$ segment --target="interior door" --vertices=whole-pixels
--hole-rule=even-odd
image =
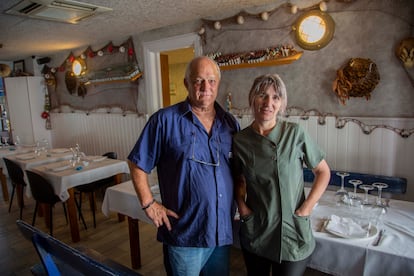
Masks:
[[[170,93],[169,82],[170,84],[169,77],[169,70],[168,55],[162,54],[160,54],[160,61],[162,88],[162,98],[163,102],[162,106],[165,107],[170,106]]]

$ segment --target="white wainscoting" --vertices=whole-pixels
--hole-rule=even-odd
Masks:
[[[115,151],[118,155],[118,159],[126,160],[127,156],[137,140],[147,120],[147,116],[140,116],[129,114],[124,116],[120,114],[92,113],[88,115],[84,113],[51,113],[52,129],[52,143],[53,147],[72,147],[78,142],[82,151],[89,155],[100,155],[109,151]]]
[[[342,129],[335,128],[336,117],[326,117],[324,126],[318,123],[319,116],[311,116],[305,121],[299,116],[291,116],[285,119],[297,122],[302,125],[325,151],[327,155],[327,161],[332,169],[391,176],[406,177],[408,182],[407,193],[401,199],[414,201],[414,144],[414,134],[405,139],[391,129],[377,128],[370,134],[364,134],[358,123],[348,121]],[[117,151],[119,159],[125,159],[134,145],[147,120],[147,116],[98,113],[87,114],[83,113],[53,113],[51,117],[52,123],[52,146],[57,147],[70,147],[77,143],[81,144],[81,150],[88,154],[99,155],[108,151]],[[362,118],[351,118],[369,125],[385,125],[403,129],[414,129],[414,119]],[[250,115],[237,116],[242,128],[246,127],[252,120]]]

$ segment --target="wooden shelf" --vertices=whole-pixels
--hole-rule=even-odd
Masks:
[[[244,63],[232,65],[220,66],[221,71],[230,70],[258,67],[267,66],[275,66],[280,65],[289,64],[297,60],[302,56],[303,52],[298,52],[295,54],[287,57],[277,58],[279,59],[266,60],[261,62],[253,63]]]
[[[103,84],[125,82],[131,82],[135,81],[143,75],[143,73],[141,72],[129,78],[122,78],[104,79],[96,79],[85,83],[86,85],[97,84]]]

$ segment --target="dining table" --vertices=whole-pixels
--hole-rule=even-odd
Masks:
[[[26,154],[27,153],[34,152],[34,148],[31,146],[25,147],[21,146],[15,147],[17,146],[1,146],[0,149],[0,182],[2,187],[3,197],[4,201],[8,201],[9,199],[7,176],[8,174],[3,158],[8,157],[14,155]]]
[[[310,259],[309,267],[334,275],[352,276],[359,275],[414,275],[414,202],[391,199],[388,203],[382,203],[382,206],[377,206],[377,195],[368,195],[368,205],[355,204],[349,201],[339,204],[334,191],[329,190],[325,192],[314,209],[311,216],[313,232],[316,239],[316,248]],[[366,230],[366,234],[352,231],[354,226],[363,226],[361,230]],[[358,197],[363,201],[364,195],[357,192]],[[328,227],[334,220],[333,227]]]
[[[5,157],[19,165],[22,169],[24,173],[24,178],[26,183],[28,184],[28,180],[25,171],[29,169],[40,165],[58,162],[61,161],[69,162],[73,155],[69,148],[55,148],[47,151],[48,152],[42,151],[44,152],[35,153],[33,150],[31,151],[10,155]],[[26,196],[30,198],[31,194],[30,185],[27,185],[25,190]],[[6,176],[8,176],[6,169]]]
[[[30,168],[30,170],[41,175],[51,183],[54,189],[55,193],[59,196],[61,200],[67,202],[67,207],[72,241],[76,242],[80,241],[79,224],[78,226],[77,211],[74,195],[74,187],[92,182],[109,177],[115,176],[115,181],[117,184],[121,182],[123,174],[129,174],[129,168],[127,162],[123,160],[112,159],[101,156],[84,156],[79,164],[69,164],[67,160],[51,163],[44,164]]]
[[[308,266],[314,269],[333,275],[368,275],[414,275],[414,202],[395,200],[390,199],[388,207],[379,209],[375,208],[375,197],[370,195],[370,200],[374,202],[372,206],[352,206],[348,204],[337,204],[334,191],[327,190],[318,202],[311,215],[311,224],[316,243],[315,249],[310,259]],[[107,189],[102,206],[102,212],[108,217],[112,211],[128,216],[131,262],[133,268],[139,268],[141,264],[141,256],[139,240],[139,221],[146,223],[152,223],[141,208],[131,180]],[[347,235],[332,231],[335,227],[328,227],[328,222],[332,223],[334,217],[357,224],[364,230],[368,230],[363,234],[354,231]],[[235,218],[234,225],[234,246],[239,248],[238,234],[239,221]],[[150,185],[156,201],[161,201],[158,185]],[[376,245],[381,230],[381,238]],[[307,194],[310,188],[305,188]]]
[[[140,248],[139,225],[139,221],[150,224],[153,222],[146,216],[145,212],[141,207],[133,185],[132,181],[127,181],[111,187],[106,190],[102,206],[102,211],[105,216],[109,217],[111,211],[127,216],[128,220],[129,237],[131,262],[132,268],[137,269],[141,267],[141,253]],[[155,200],[161,203],[161,199],[159,191],[158,185],[151,183],[151,189]]]

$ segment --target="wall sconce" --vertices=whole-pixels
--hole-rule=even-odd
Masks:
[[[78,77],[85,74],[86,72],[86,64],[84,60],[80,58],[77,58],[73,61],[72,66],[72,71],[75,76]]]
[[[318,50],[324,47],[332,40],[335,28],[335,24],[331,16],[328,14],[318,10],[312,10],[307,12],[306,12],[300,16],[293,27],[298,45],[302,48],[308,50]]]

